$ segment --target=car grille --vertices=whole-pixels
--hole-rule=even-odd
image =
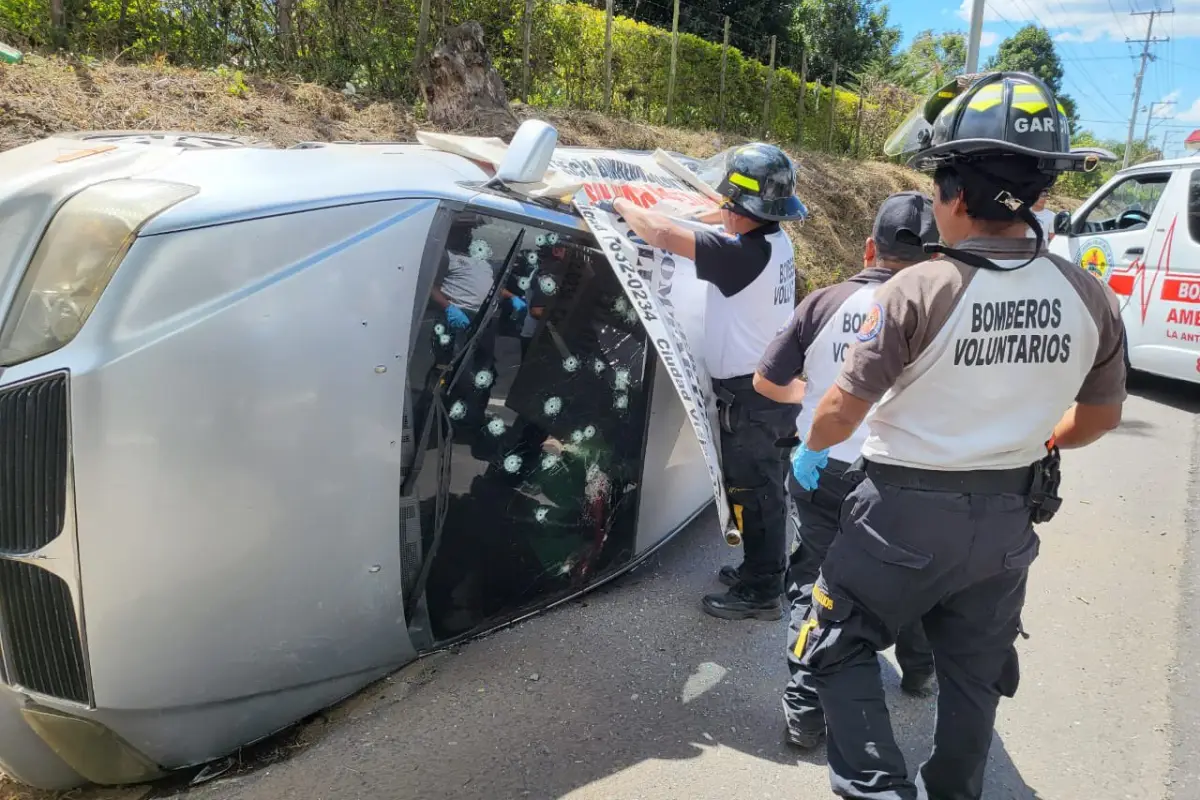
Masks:
[[[16,561],[0,560],[0,603],[12,682],[31,691],[84,704],[90,701],[82,641],[69,588],[61,578],[36,566]]]
[[[63,578],[29,563],[12,560],[13,556],[32,553],[46,546],[62,534],[67,512],[68,459],[68,377],[61,372],[0,390],[0,628],[3,634],[6,681],[34,692],[85,704],[91,702],[82,637],[70,589]]]
[[[33,382],[0,390],[0,552],[16,554],[30,553],[45,546],[62,532],[66,508],[68,434],[67,429],[67,378],[65,374],[54,374]]]

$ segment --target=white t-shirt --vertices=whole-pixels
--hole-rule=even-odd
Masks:
[[[795,276],[794,251],[790,237],[776,224],[770,224],[740,237],[705,230],[696,234],[696,271],[699,278],[707,283],[705,322],[705,362],[712,379],[726,379],[752,375],[760,358],[776,334],[788,321],[795,306]]]
[[[1054,236],[1054,222],[1056,213],[1047,208],[1033,213],[1043,228],[1044,237],[1047,242]],[[1027,232],[1027,238],[1036,238],[1034,231],[1031,227]]]

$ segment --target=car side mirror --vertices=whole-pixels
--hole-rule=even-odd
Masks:
[[[553,126],[543,121],[531,119],[523,122],[513,137],[497,170],[496,177],[504,183],[535,183],[543,180],[557,144],[558,133]]]
[[[1061,211],[1055,215],[1053,223],[1053,232],[1057,235],[1064,235],[1069,234],[1071,225],[1071,214],[1066,211]]]

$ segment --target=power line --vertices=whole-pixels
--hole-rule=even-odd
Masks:
[[[1077,87],[1083,90],[1084,96],[1094,92],[1093,97],[1098,98],[1101,102],[1115,113],[1120,113],[1109,97],[1110,93],[1101,88],[1090,71],[1067,51],[1063,50],[1061,54],[1063,60],[1074,67],[1073,73],[1078,72]],[[1065,28],[1055,16],[1047,9],[1046,14],[1054,28]],[[1016,0],[1022,4],[1029,19],[1037,19],[1030,6],[1023,0]],[[992,5],[992,10],[1012,27],[1016,29],[1015,25],[1009,21]],[[1086,82],[1086,87],[1082,85]]]
[[[1122,36],[1127,39],[1129,38],[1127,31],[1126,31],[1121,17],[1116,10],[1113,0],[1108,0],[1109,7],[1113,15],[1116,20]]]

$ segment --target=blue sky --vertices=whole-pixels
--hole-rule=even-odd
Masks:
[[[1000,42],[1031,21],[1049,29],[1065,67],[1064,88],[1078,103],[1081,126],[1104,138],[1125,139],[1132,104],[1134,80],[1141,46],[1126,44],[1126,38],[1145,39],[1148,16],[1131,16],[1129,12],[1173,8],[1169,0],[1070,0],[987,0],[980,64],[995,52]],[[1154,37],[1171,39],[1150,49],[1157,60],[1148,64],[1140,104],[1146,110],[1150,103],[1171,103],[1155,107],[1149,137],[1161,145],[1165,133],[1167,156],[1183,155],[1182,141],[1191,131],[1200,128],[1200,0],[1174,0],[1175,14],[1155,18]],[[907,41],[923,29],[967,31],[971,0],[887,0],[893,23],[901,26]],[[1146,132],[1147,110],[1139,111],[1135,137],[1142,137]]]

